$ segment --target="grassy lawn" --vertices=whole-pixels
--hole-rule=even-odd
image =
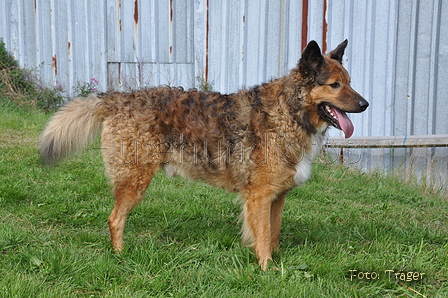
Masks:
[[[448,297],[448,198],[446,194],[431,194],[400,182],[397,178],[361,173],[333,164],[315,164],[312,179],[305,186],[295,189],[288,197],[285,208],[280,251],[274,259],[277,270],[261,271],[252,252],[240,245],[238,217],[241,209],[235,195],[203,184],[157,175],[141,204],[135,208],[128,220],[125,234],[126,250],[120,254],[114,254],[110,246],[107,219],[114,203],[105,174],[100,151],[94,147],[52,168],[42,168],[38,155],[38,138],[49,116],[43,113],[26,111],[3,102],[0,106],[0,297],[337,297]]]

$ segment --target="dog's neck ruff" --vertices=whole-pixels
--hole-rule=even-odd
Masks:
[[[301,160],[296,166],[296,171],[294,179],[298,187],[303,184],[310,178],[311,174],[312,163],[315,157],[319,155],[326,138],[326,131],[328,127],[328,124],[325,124],[318,128],[316,133],[312,134],[311,139],[312,145],[310,150],[304,152]]]

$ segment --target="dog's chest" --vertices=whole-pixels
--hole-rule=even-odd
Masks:
[[[312,135],[312,149],[305,152],[300,162],[296,166],[296,172],[294,177],[295,183],[299,186],[307,181],[311,175],[312,165],[314,158],[320,154],[323,145],[326,137],[325,133],[326,128],[319,131],[315,134]]]

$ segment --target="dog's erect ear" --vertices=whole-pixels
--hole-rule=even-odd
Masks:
[[[347,38],[346,40],[339,45],[338,46],[335,50],[331,51],[329,55],[331,59],[337,60],[341,65],[342,63],[342,58],[344,54],[346,46],[347,46],[348,42]]]
[[[302,53],[302,55],[300,63],[302,63],[306,68],[310,70],[314,69],[318,69],[322,64],[324,62],[324,58],[321,52],[321,50],[317,43],[313,40],[314,41],[310,41]]]

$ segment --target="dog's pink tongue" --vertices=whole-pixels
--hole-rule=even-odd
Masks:
[[[354,127],[351,121],[346,114],[346,113],[337,109],[332,109],[333,114],[338,118],[339,125],[344,133],[345,134],[345,138],[347,138],[351,137],[354,131]]]

